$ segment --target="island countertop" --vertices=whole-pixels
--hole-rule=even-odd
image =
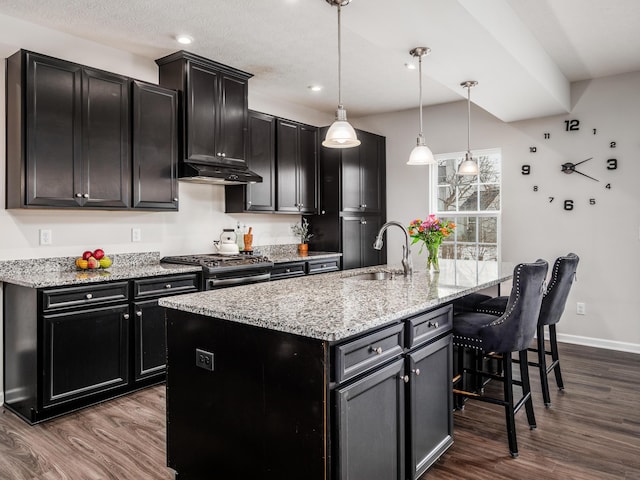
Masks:
[[[415,271],[411,277],[405,277],[399,268],[385,265],[282,280],[188,294],[160,299],[160,306],[328,341],[337,341],[424,311],[481,289],[496,285],[512,277],[513,264],[492,262],[458,261],[440,260],[441,273]],[[357,278],[361,273],[380,272],[394,272],[393,279],[373,280]]]

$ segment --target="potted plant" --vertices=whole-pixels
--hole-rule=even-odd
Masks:
[[[291,227],[293,234],[299,237],[300,242],[298,245],[298,250],[301,255],[306,255],[308,251],[308,243],[309,239],[314,235],[309,232],[309,224],[307,219],[303,218],[301,224],[293,224]]]

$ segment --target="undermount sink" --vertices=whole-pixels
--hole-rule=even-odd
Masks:
[[[384,280],[393,279],[395,275],[390,272],[379,271],[381,272],[374,272],[364,273],[348,277],[349,279],[362,280]]]

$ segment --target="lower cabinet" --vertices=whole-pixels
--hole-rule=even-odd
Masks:
[[[4,406],[13,411],[30,423],[37,423],[69,412],[164,380],[166,350],[164,312],[157,304],[160,297],[199,290],[199,273],[100,283],[77,286],[38,289],[10,284],[4,285]]]

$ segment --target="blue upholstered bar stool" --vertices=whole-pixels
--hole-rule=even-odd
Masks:
[[[579,261],[579,257],[574,252],[556,259],[552,270],[547,289],[543,297],[537,329],[537,347],[527,349],[533,352],[537,352],[537,362],[528,361],[528,365],[537,367],[539,369],[544,405],[549,408],[551,403],[547,376],[553,369],[558,389],[563,390],[564,386],[561,373],[556,334],[556,325],[559,321],[565,309],[566,302],[573,282],[576,277],[576,272]],[[486,296],[473,307],[475,311],[492,314],[498,316],[503,314],[507,306],[508,298],[504,296],[492,297]],[[549,336],[550,350],[546,350],[544,340],[546,326],[548,328]],[[547,356],[551,356],[551,363],[547,364]],[[480,298],[476,296],[473,300],[477,301]]]
[[[499,359],[502,375],[480,370],[481,362],[475,361],[475,367],[462,368],[461,379],[455,380],[454,391],[458,399],[464,397],[504,406],[510,454],[515,458],[518,454],[514,416],[524,404],[529,425],[533,429],[536,425],[530,389],[527,362],[527,349],[534,337],[544,291],[544,283],[548,268],[548,263],[542,259],[535,262],[518,264],[514,269],[513,284],[504,314],[498,317],[490,314],[477,312],[463,312],[455,315],[453,321],[453,342],[458,351],[459,366],[466,350],[471,349],[476,353],[476,358],[482,358],[487,355]],[[480,380],[480,386],[485,378],[503,381],[503,397],[498,398],[485,395],[483,389],[468,391],[455,388],[457,384],[467,385],[464,378],[467,373]],[[520,359],[520,382],[512,379],[512,355],[516,351]],[[513,392],[513,385],[520,385],[522,389],[522,397],[515,402]]]

